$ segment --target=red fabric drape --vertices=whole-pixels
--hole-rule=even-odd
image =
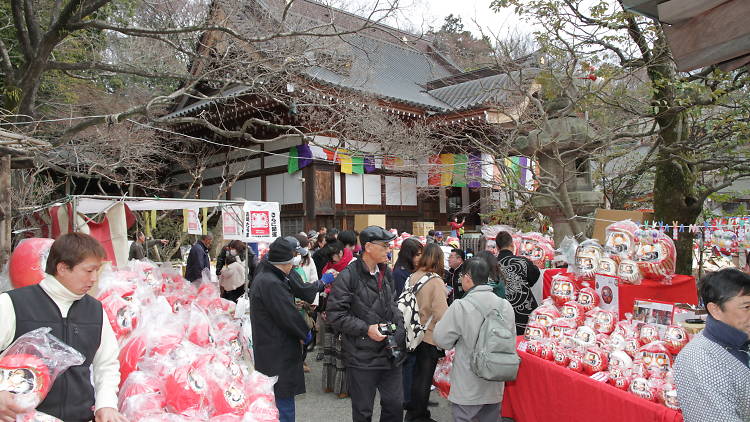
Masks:
[[[595,380],[524,352],[518,352],[522,360],[516,381],[505,383],[505,390],[502,405],[502,416],[514,418],[515,422],[539,422],[562,421],[589,422],[682,422],[683,418],[681,413],[656,403],[652,403],[609,385]]]

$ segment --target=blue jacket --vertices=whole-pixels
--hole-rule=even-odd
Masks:
[[[199,239],[192,247],[189,253],[186,266],[185,278],[190,281],[200,280],[202,276],[202,271],[207,268],[210,268],[210,258],[208,254],[209,249]]]

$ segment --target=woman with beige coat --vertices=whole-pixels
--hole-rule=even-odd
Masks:
[[[438,245],[433,243],[426,246],[419,261],[417,271],[411,275],[407,282],[409,286],[414,286],[421,281],[424,281],[416,294],[417,304],[419,308],[420,323],[427,326],[422,342],[410,354],[416,359],[411,387],[410,402],[406,404],[406,420],[417,422],[425,422],[432,421],[428,405],[433,375],[439,358],[444,356],[444,352],[437,347],[433,340],[433,330],[448,308],[447,299],[447,289],[441,276],[444,272],[444,253]]]

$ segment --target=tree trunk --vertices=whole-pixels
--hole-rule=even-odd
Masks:
[[[7,263],[11,252],[11,205],[10,201],[11,177],[11,159],[10,155],[5,155],[0,158],[0,268]]]
[[[679,112],[663,118],[658,118],[661,127],[662,149],[658,155],[656,169],[653,195],[654,199],[655,220],[670,225],[675,221],[684,225],[694,224],[701,212],[703,203],[696,189],[696,172],[686,164],[675,161],[665,149],[682,139],[686,135],[685,120],[685,112]],[[677,253],[676,270],[678,274],[692,275],[692,260],[693,240],[691,235],[687,232],[682,232],[675,243]],[[687,157],[690,152],[682,152]]]

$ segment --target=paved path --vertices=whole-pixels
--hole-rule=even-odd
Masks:
[[[322,363],[315,360],[318,349],[308,355],[307,361],[311,368],[311,372],[305,375],[307,393],[296,397],[296,422],[351,422],[351,404],[349,399],[340,399],[332,393],[323,393],[321,376],[323,367]],[[451,422],[452,418],[449,403],[433,390],[431,400],[439,403],[439,406],[430,408],[433,419],[442,422]],[[379,403],[379,397],[376,396],[373,422],[379,421],[380,408]]]

